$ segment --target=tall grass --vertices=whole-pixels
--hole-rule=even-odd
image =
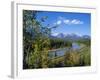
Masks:
[[[91,61],[90,48],[88,47],[87,47],[83,48],[83,49],[78,51],[72,50],[71,50],[68,52],[66,52],[65,56],[65,60],[64,58],[65,62],[65,66],[69,67],[78,66],[90,66],[91,65]]]

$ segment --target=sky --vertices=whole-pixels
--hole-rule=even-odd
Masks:
[[[48,27],[51,27],[57,25],[58,25],[58,27],[54,29],[53,28],[51,33],[54,35],[56,35],[60,33],[67,34],[72,34],[72,33],[82,36],[83,35],[87,35],[91,36],[91,14],[89,13],[83,13],[69,12],[58,12],[44,11],[39,11],[37,14],[37,20],[41,21],[40,20],[40,19],[46,16],[47,16],[47,20],[46,18],[45,22],[42,23],[43,26],[46,26],[47,24],[51,25]]]

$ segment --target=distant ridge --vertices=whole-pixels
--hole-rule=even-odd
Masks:
[[[54,35],[53,34],[49,37],[54,38],[58,38],[71,40],[86,39],[88,39],[92,38],[88,35],[83,35],[81,36],[73,33],[71,34],[66,34],[61,33]]]

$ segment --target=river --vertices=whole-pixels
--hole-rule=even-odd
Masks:
[[[52,58],[62,56],[66,53],[65,52],[69,50],[69,48],[61,48],[63,49],[51,50],[49,53],[49,57]],[[72,45],[71,49],[76,50],[80,49],[81,48],[79,44],[75,43],[72,43]]]

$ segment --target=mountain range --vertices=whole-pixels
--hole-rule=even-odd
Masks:
[[[53,34],[49,37],[54,38],[58,38],[70,40],[75,40],[84,39],[88,39],[92,38],[88,35],[82,35],[82,36],[72,33],[73,34],[68,34],[58,33],[60,34],[54,35]]]

